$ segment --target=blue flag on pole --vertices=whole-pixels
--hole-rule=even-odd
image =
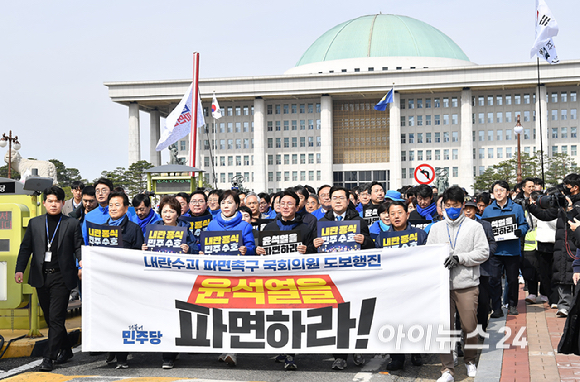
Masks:
[[[394,89],[392,88],[374,107],[375,110],[381,111],[385,111],[388,104],[393,102],[393,93]]]

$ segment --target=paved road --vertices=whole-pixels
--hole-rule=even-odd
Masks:
[[[130,369],[120,370],[105,364],[105,355],[94,356],[80,352],[80,347],[75,349],[75,356],[67,363],[56,368],[53,373],[33,373],[38,371],[39,359],[8,359],[0,361],[0,368],[5,372],[0,374],[0,378],[9,378],[9,381],[37,381],[48,382],[53,381],[96,382],[105,381],[109,382],[124,379],[149,377],[153,380],[171,381],[183,378],[188,379],[220,381],[243,381],[340,382],[435,381],[439,376],[440,363],[438,355],[424,355],[426,363],[423,367],[415,367],[408,361],[404,370],[390,373],[383,369],[390,358],[379,355],[366,355],[367,363],[363,368],[354,366],[350,358],[347,369],[340,371],[331,370],[332,359],[330,355],[312,354],[297,356],[296,360],[298,367],[298,371],[285,371],[283,365],[273,362],[274,355],[260,355],[244,354],[238,355],[238,367],[232,368],[217,361],[217,354],[181,354],[175,364],[175,368],[170,370],[161,370],[161,355],[153,353],[136,353],[129,356]],[[473,381],[465,375],[465,369],[460,358],[460,364],[456,370],[456,381]]]

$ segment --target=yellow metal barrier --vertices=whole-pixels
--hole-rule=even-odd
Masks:
[[[42,314],[38,304],[35,288],[27,284],[29,268],[25,270],[24,283],[20,284],[16,283],[14,279],[15,268],[20,245],[29,222],[33,218],[45,212],[38,193],[23,190],[22,184],[5,178],[0,178],[0,329],[29,329],[28,337],[41,337],[39,330],[41,324],[45,326],[45,322],[40,320]]]

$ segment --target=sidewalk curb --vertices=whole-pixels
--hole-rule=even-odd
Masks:
[[[48,343],[48,337],[41,337],[37,338],[25,338],[12,342],[1,359],[11,358],[32,357],[42,357]],[[68,331],[68,337],[70,342],[73,347],[82,343],[82,328],[75,328]],[[5,344],[1,350],[4,351],[4,348],[9,344],[7,340]]]
[[[503,317],[496,319],[490,319],[488,325],[487,332],[490,338],[486,338],[484,342],[484,346],[489,344],[489,348],[483,349],[480,355],[477,369],[477,373],[474,382],[500,381],[503,359],[503,348],[497,348],[497,343],[504,337],[504,333],[498,330],[506,326],[506,321],[507,317],[504,313]]]

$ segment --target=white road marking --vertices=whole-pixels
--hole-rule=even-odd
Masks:
[[[353,378],[353,382],[366,382],[370,381],[373,375],[373,373],[369,372],[358,372]]]
[[[34,361],[31,362],[10,370],[6,371],[0,372],[0,379],[3,379],[29,370],[39,366],[42,363],[42,359]],[[73,353],[77,353],[81,351],[82,350],[82,346],[78,346],[78,347],[72,349]]]

